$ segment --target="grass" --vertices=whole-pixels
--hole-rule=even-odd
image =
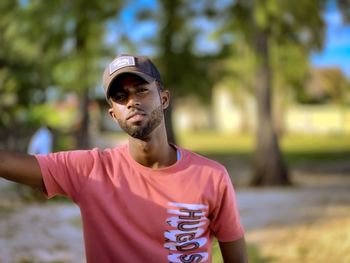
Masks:
[[[308,135],[293,134],[284,136],[280,141],[281,148],[288,162],[292,164],[301,160],[313,162],[324,161],[342,160],[350,157],[350,134],[344,135],[316,135],[312,134]],[[250,134],[235,134],[229,135],[210,132],[204,132],[200,133],[184,133],[178,135],[179,144],[187,148],[211,157],[219,157],[229,156],[236,157],[246,161],[251,161],[254,150],[255,140],[254,136]]]
[[[251,263],[270,262],[294,263],[295,262],[312,263],[316,262],[321,263],[337,262],[341,263],[350,262],[350,238],[347,230],[350,229],[350,221],[349,216],[334,219],[301,224],[285,228],[276,228],[259,230],[254,233],[247,235],[247,239],[252,241],[259,249],[260,259],[250,261]],[[270,261],[261,261],[260,258],[272,260]]]

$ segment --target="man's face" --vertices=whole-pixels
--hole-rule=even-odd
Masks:
[[[138,139],[145,139],[163,122],[163,110],[168,106],[169,98],[169,93],[166,91],[160,91],[157,86],[156,82],[148,83],[138,76],[132,74],[128,74],[118,78],[112,85],[110,92],[110,99],[112,103],[112,106],[109,110],[110,115],[116,120],[124,131],[131,136]]]

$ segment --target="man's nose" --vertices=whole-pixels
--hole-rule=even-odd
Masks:
[[[128,100],[127,103],[127,108],[129,109],[133,107],[136,107],[141,105],[138,97],[136,94],[129,94]]]

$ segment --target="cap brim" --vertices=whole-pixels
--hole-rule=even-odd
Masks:
[[[148,75],[141,72],[129,70],[122,70],[124,71],[119,71],[110,81],[106,91],[106,96],[108,100],[109,96],[109,93],[112,86],[115,81],[123,75],[128,74],[133,74],[143,79],[147,82],[150,83],[156,80],[152,77]]]

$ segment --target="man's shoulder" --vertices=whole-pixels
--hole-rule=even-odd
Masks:
[[[101,153],[119,153],[117,152],[122,153],[123,153],[128,150],[128,145],[126,144],[120,144],[114,147],[106,148],[100,149],[102,148],[95,148],[91,150],[93,150],[97,151]]]
[[[123,156],[126,150],[127,152],[127,145],[123,144],[112,148],[94,148],[88,151],[93,155],[97,155],[102,159],[106,157],[114,159],[115,158],[119,158],[122,154]]]
[[[197,165],[198,165],[212,169],[216,171],[225,172],[226,172],[226,168],[220,163],[217,161],[198,153],[187,149],[181,148],[181,152],[182,150],[184,153],[184,158],[188,158],[191,163]]]
[[[108,159],[113,159],[118,157],[122,153],[126,150],[124,145],[121,145],[113,148],[106,148],[102,149],[97,147],[95,148],[83,150],[80,149],[64,151],[52,153],[47,155],[47,157],[56,158],[81,159],[88,158],[92,158],[96,160],[100,160],[102,161],[107,158]]]

